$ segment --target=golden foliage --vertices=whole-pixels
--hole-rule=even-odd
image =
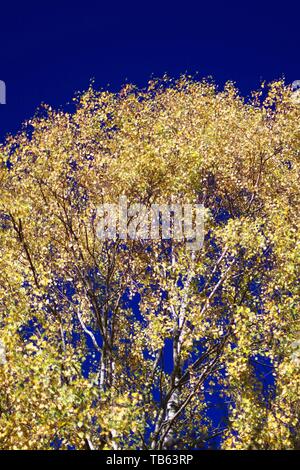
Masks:
[[[119,94],[89,90],[77,98],[75,114],[54,111],[49,107],[30,121],[18,135],[9,137],[0,149],[0,338],[5,347],[5,361],[0,362],[0,449],[97,448],[137,448],[202,447],[216,431],[221,433],[224,447],[230,449],[291,449],[300,446],[299,399],[299,363],[294,351],[299,335],[299,231],[300,225],[299,192],[300,111],[288,87],[279,81],[254,93],[251,100],[245,101],[230,82],[219,92],[211,82],[199,82],[184,76],[174,83],[165,78],[141,90],[127,85]],[[96,209],[102,202],[116,202],[122,193],[132,201],[147,204],[167,201],[202,203],[207,209],[205,247],[192,255],[179,241],[167,246],[159,242],[99,240],[96,234]],[[209,418],[210,400],[206,397],[214,386],[229,405],[229,420],[216,430]],[[264,362],[264,373],[274,375],[273,391],[266,397],[254,362]],[[163,367],[165,340],[172,341],[173,360],[171,373]],[[125,296],[140,298],[139,311],[126,307]],[[153,398],[153,390],[160,391],[161,402]],[[154,431],[148,432],[149,422],[153,423]]]

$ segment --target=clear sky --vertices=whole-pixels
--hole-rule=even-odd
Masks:
[[[7,105],[0,105],[0,140],[8,132],[16,132],[24,120],[30,118],[39,104],[43,101],[56,107],[67,104],[77,90],[83,90],[88,87],[90,79],[94,78],[96,86],[105,88],[109,83],[112,90],[118,90],[126,80],[144,86],[151,75],[160,76],[165,72],[174,77],[186,71],[191,74],[198,72],[200,77],[212,75],[221,87],[226,80],[234,80],[244,95],[258,87],[261,80],[270,80],[285,76],[288,83],[300,78],[300,27],[300,2],[280,2],[270,1],[252,2],[182,1],[138,2],[123,1],[71,2],[14,2],[6,0],[0,3],[0,79],[5,81],[7,89]]]

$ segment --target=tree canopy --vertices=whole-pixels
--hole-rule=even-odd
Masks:
[[[213,82],[183,77],[175,81],[166,78],[150,82],[144,90],[127,84],[119,93],[89,89],[75,98],[75,112],[57,111],[46,105],[16,136],[9,136],[0,148],[0,337],[2,354],[0,358],[0,449],[200,449],[209,446],[220,446],[225,449],[294,449],[300,447],[300,370],[299,279],[300,254],[299,231],[300,109],[289,87],[278,81],[263,86],[246,101],[231,82],[220,91]],[[172,201],[204,204],[205,210],[205,237],[202,249],[190,252],[182,241],[99,239],[97,235],[97,208],[100,204],[117,202],[120,195],[147,205]]]

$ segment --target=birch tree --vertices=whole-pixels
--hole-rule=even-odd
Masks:
[[[127,85],[118,93],[89,89],[75,99],[76,111],[72,113],[54,110],[46,106],[14,136],[9,136],[0,148],[0,343],[5,350],[5,361],[0,361],[0,449],[199,449],[216,445],[226,449],[292,449],[300,447],[298,342],[299,338],[299,213],[299,106],[290,87],[279,81],[263,86],[246,101],[231,82],[220,91],[210,81],[197,82],[186,76],[174,82],[164,77],[141,90]],[[121,194],[134,204],[203,204],[205,208],[205,240],[201,250],[187,250],[186,240],[100,239],[97,235],[97,208],[102,204],[116,204]],[[214,411],[217,399],[223,403],[222,419],[216,422]]]

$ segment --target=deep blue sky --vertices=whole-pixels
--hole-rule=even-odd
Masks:
[[[284,76],[288,83],[300,78],[300,27],[300,5],[295,2],[280,2],[277,7],[275,1],[245,2],[240,3],[203,1],[159,2],[141,0],[138,4],[129,1],[117,2],[60,2],[15,2],[7,1],[0,3],[0,79],[7,83],[7,105],[0,105],[0,140],[8,132],[16,132],[24,120],[30,118],[39,104],[45,102],[57,107],[69,101],[77,90],[86,89],[91,78],[95,78],[97,87],[106,87],[109,82],[112,90],[118,90],[126,80],[144,86],[151,75],[160,76],[166,71],[174,77],[185,71],[194,74],[197,70],[200,76],[212,75],[221,86],[228,79],[234,80],[245,95],[252,89],[257,88],[262,79],[270,80]]]

